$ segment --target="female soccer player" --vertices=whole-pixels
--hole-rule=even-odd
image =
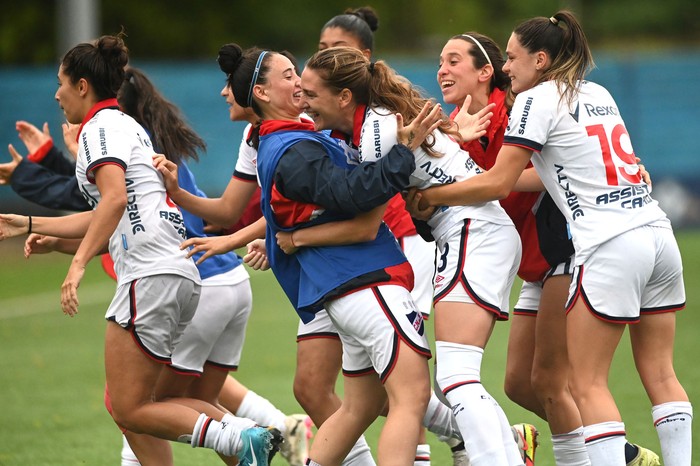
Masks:
[[[480,384],[479,377],[481,355],[496,320],[508,317],[507,299],[520,256],[520,244],[511,221],[497,203],[486,203],[478,207],[441,209],[428,222],[440,255],[435,280],[435,315],[437,359],[437,380],[452,406],[458,405],[462,408],[455,413],[472,464],[516,464],[521,460],[505,415]],[[391,126],[396,112],[411,120],[426,101],[403,79],[399,77],[382,61],[372,63],[354,49],[339,47],[318,52],[308,61],[302,76],[303,102],[305,111],[313,117],[317,129],[331,128],[348,134],[357,147],[362,161],[372,161],[382,157],[396,140],[396,128]],[[445,118],[439,131],[433,131],[427,141],[414,151],[416,170],[411,174],[410,186],[425,186],[448,183],[476,175],[480,170],[449,136],[453,134],[451,122]]]
[[[79,310],[77,292],[87,261],[109,244],[118,281],[117,293],[108,310],[105,350],[105,369],[115,421],[129,431],[211,448],[225,456],[237,456],[241,464],[268,464],[281,438],[276,430],[268,430],[226,414],[206,402],[190,398],[169,399],[163,402],[153,401],[154,389],[164,363],[170,363],[172,350],[195,311],[200,296],[200,277],[194,265],[177,247],[184,236],[183,216],[166,196],[162,179],[152,167],[153,148],[148,133],[135,121],[119,111],[116,96],[124,78],[128,52],[120,36],[104,36],[93,43],[78,44],[64,56],[58,73],[59,85],[56,98],[70,123],[81,123],[78,141],[79,150],[76,175],[85,197],[95,210],[64,218],[37,218],[18,216],[1,216],[1,238],[32,232],[67,238],[83,238],[62,287],[62,306],[65,313],[72,316]]]
[[[530,159],[556,204],[567,219],[575,247],[575,268],[567,309],[567,343],[571,368],[569,384],[581,415],[590,463],[597,465],[625,465],[625,429],[607,384],[611,360],[626,324],[631,322],[630,331],[636,365],[653,406],[652,415],[660,440],[665,465],[690,465],[692,407],[674,372],[672,360],[675,312],[685,306],[681,259],[669,221],[643,183],[625,126],[614,100],[604,88],[584,79],[593,63],[587,40],[574,15],[562,10],[550,18],[540,17],[525,21],[515,29],[508,42],[505,70],[511,80],[512,90],[517,94],[501,151],[493,168],[480,177],[421,193],[423,201],[431,205],[473,204],[507,196]]]

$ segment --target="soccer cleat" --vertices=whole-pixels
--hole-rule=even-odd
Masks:
[[[638,448],[638,452],[634,459],[627,463],[627,466],[659,466],[661,465],[659,457],[656,453],[652,451],[641,446],[634,444]]]
[[[513,432],[514,438],[521,452],[522,458],[525,466],[535,466],[535,452],[538,445],[537,437],[539,433],[538,432],[534,425],[523,423],[514,425],[511,428]]]
[[[450,446],[452,454],[453,466],[470,466],[470,462],[464,446],[464,442],[453,439],[449,439],[446,443]]]
[[[257,426],[243,430],[240,435],[240,438],[242,446],[239,452],[235,453],[239,461],[239,466],[268,466],[283,441],[283,437],[278,429],[271,427],[263,427]]]
[[[302,414],[289,415],[285,419],[285,428],[286,430],[284,442],[280,445],[280,455],[288,462],[290,466],[304,466],[308,455],[310,441],[313,435],[311,428],[313,424],[309,416]]]

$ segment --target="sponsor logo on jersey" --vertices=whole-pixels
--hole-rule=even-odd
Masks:
[[[373,136],[374,146],[375,158],[380,159],[382,156],[381,145],[380,122],[377,120],[373,120]]]
[[[576,221],[580,217],[584,217],[584,212],[579,203],[577,195],[571,191],[567,175],[563,174],[564,167],[558,164],[554,164],[557,174],[558,185],[563,189],[567,204],[571,212],[573,220]]]
[[[598,106],[586,103],[584,107],[586,110],[588,116],[619,116],[619,112],[617,107],[611,105],[609,106]]]
[[[423,170],[427,174],[441,184],[450,184],[456,181],[454,177],[445,173],[443,169],[437,166],[433,167],[433,163],[429,160],[422,164],[419,168]]]
[[[523,135],[525,133],[525,129],[530,109],[534,99],[532,96],[527,99],[520,119],[518,133],[519,135]]]
[[[630,186],[625,188],[600,195],[596,197],[596,205],[606,205],[611,203],[620,202],[620,208],[632,209],[641,207],[652,202],[652,198],[649,194],[649,190],[648,185],[644,185]]]
[[[126,178],[127,198],[127,205],[126,210],[131,227],[134,235],[139,232],[145,232],[146,230],[141,219],[138,205],[136,202],[136,197],[133,180]]]
[[[106,140],[105,128],[101,127],[100,127],[98,131],[99,131],[99,139],[100,143],[101,155],[104,157],[108,155]]]
[[[83,132],[82,135],[82,139],[83,147],[88,165],[90,165],[92,161],[91,162],[91,157],[87,140],[87,136],[85,132]]]

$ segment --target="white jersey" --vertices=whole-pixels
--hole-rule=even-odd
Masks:
[[[99,111],[83,127],[79,137],[79,148],[76,166],[76,177],[84,197],[94,209],[102,197],[94,183],[94,170],[102,165],[111,164],[117,165],[125,171],[127,198],[128,203],[122,217],[109,242],[109,251],[115,263],[115,272],[120,285],[142,277],[160,274],[174,274],[188,278],[200,284],[199,274],[194,264],[179,247],[185,237],[185,228],[180,210],[167,198],[162,176],[152,165],[153,148],[147,132],[132,118],[115,109],[107,108]]]
[[[622,233],[643,225],[657,224],[671,228],[665,214],[650,196],[651,189],[641,179],[629,136],[616,104],[609,92],[601,86],[587,81],[582,82],[577,99],[570,107],[560,96],[555,82],[548,81],[519,94],[514,103],[503,144],[518,146],[533,150],[532,162],[548,191],[562,213],[566,216],[574,243],[576,264],[580,265],[602,243]]]
[[[243,175],[247,179],[255,177],[257,180],[257,150],[249,145],[247,142],[247,138],[252,129],[252,124],[248,123],[245,127],[239,148],[237,161],[235,167],[235,173]]]
[[[415,171],[410,175],[409,186],[423,189],[465,180],[483,172],[466,152],[449,136],[439,131],[433,131],[434,141],[433,150],[444,155],[440,157],[432,156],[421,147],[413,151],[416,164]],[[362,127],[359,148],[361,162],[372,162],[386,155],[397,142],[396,115],[385,109],[368,107]],[[484,220],[495,224],[512,225],[512,221],[497,201],[467,206],[438,207],[433,215],[428,221],[436,240],[457,224],[462,225],[461,221],[467,218]]]

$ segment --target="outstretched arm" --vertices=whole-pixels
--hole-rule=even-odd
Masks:
[[[530,150],[515,146],[503,146],[499,152],[494,166],[488,171],[463,181],[432,188],[419,192],[421,209],[426,206],[457,205],[471,205],[505,198],[513,189],[528,163],[532,154]]]
[[[213,255],[224,254],[244,246],[254,240],[265,237],[266,227],[266,222],[263,216],[256,222],[229,235],[214,237],[207,237],[191,238],[185,241],[181,245],[181,249],[191,248],[188,252],[187,257],[191,257],[200,251],[205,253],[197,260],[197,264],[201,263],[205,260]]]

